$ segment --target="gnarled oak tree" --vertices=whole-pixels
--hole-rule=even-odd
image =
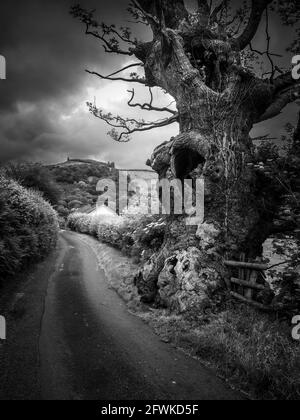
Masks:
[[[205,180],[205,223],[197,228],[197,233],[186,227],[184,217],[170,218],[169,227],[162,250],[152,258],[137,281],[147,300],[155,298],[158,280],[163,288],[162,281],[159,277],[167,265],[175,268],[180,250],[198,249],[200,263],[196,270],[199,276],[199,282],[214,284],[216,278],[223,278],[226,273],[223,263],[224,255],[237,259],[242,251],[249,259],[261,256],[263,242],[279,226],[278,211],[284,204],[287,195],[296,197],[299,180],[298,174],[289,175],[286,165],[277,164],[276,169],[268,169],[274,162],[268,153],[260,157],[249,134],[255,124],[276,117],[288,104],[298,99],[300,83],[292,78],[291,69],[283,70],[275,63],[279,55],[271,50],[269,20],[269,14],[275,8],[285,24],[291,25],[292,31],[299,20],[299,2],[292,0],[279,3],[271,0],[254,0],[242,3],[228,0],[213,1],[199,0],[197,10],[193,13],[189,12],[183,0],[133,0],[129,9],[136,21],[151,26],[154,38],[148,42],[141,42],[133,38],[129,29],[99,24],[93,14],[76,5],[71,13],[85,24],[87,33],[102,42],[107,53],[125,55],[138,59],[127,67],[108,76],[90,72],[106,80],[121,80],[146,85],[150,90],[151,102],[143,104],[135,103],[133,89],[128,105],[148,111],[163,111],[168,117],[154,123],[114,116],[90,104],[91,113],[112,126],[111,136],[118,141],[128,141],[132,133],[165,126],[175,122],[179,122],[179,135],[170,140],[162,139],[164,143],[154,151],[149,164],[162,177],[186,179],[203,176]],[[152,87],[159,87],[172,96],[176,102],[177,110],[157,107],[153,104]],[[255,49],[253,41],[260,27],[265,32],[266,48],[262,50]],[[133,72],[128,79],[120,76],[121,72],[130,68],[144,68],[144,77]],[[298,222],[296,217],[299,209],[298,203],[296,212],[288,222],[290,230],[295,231]],[[266,69],[260,75],[255,62],[258,56],[262,61]],[[293,145],[290,150],[299,163],[299,146]],[[296,37],[291,49],[295,51],[298,46]],[[275,171],[279,181],[275,181]]]

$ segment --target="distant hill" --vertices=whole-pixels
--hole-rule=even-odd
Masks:
[[[118,177],[118,172],[115,168],[114,163],[99,162],[95,160],[83,159],[69,159],[65,162],[47,166],[62,191],[62,199],[58,202],[57,210],[60,216],[66,217],[73,211],[79,209],[84,211],[88,211],[94,207],[97,201],[98,195],[96,189],[96,185],[99,179],[108,178],[117,181]]]
[[[115,164],[109,162],[107,163],[94,160],[82,159],[69,159],[65,162],[56,164],[48,166],[48,167],[58,182],[66,183],[71,184],[82,181],[84,182],[88,182],[88,178],[93,177],[101,178],[105,177],[109,177],[113,174],[116,173],[115,168]]]
[[[149,170],[143,170],[137,169],[129,170],[116,169],[114,162],[104,162],[88,159],[69,159],[65,162],[49,165],[48,168],[62,191],[62,199],[58,202],[57,211],[61,217],[66,217],[75,210],[86,212],[90,211],[95,207],[98,197],[96,189],[97,182],[101,179],[106,178],[111,179],[117,182],[119,177],[120,172],[128,172],[129,178],[141,178],[149,181],[150,179],[157,178],[157,174],[153,171]]]

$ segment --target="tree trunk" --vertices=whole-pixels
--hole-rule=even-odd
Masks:
[[[218,290],[223,287],[230,275],[223,263],[225,257],[239,260],[240,254],[245,254],[246,258],[253,259],[262,255],[262,245],[269,235],[274,216],[274,198],[265,193],[269,184],[264,175],[252,169],[255,158],[255,150],[249,135],[253,122],[253,110],[243,103],[243,92],[239,92],[235,101],[220,104],[203,102],[197,98],[191,100],[194,90],[186,91],[178,102],[180,113],[180,134],[155,150],[151,159],[152,168],[158,172],[160,179],[167,177],[171,179],[195,179],[203,176],[205,184],[205,222],[195,227],[188,227],[186,217],[169,217],[164,246],[158,254],[151,259],[138,283],[142,295],[145,301],[150,301],[154,298],[160,302],[181,312],[190,311],[196,305],[198,309],[213,305],[213,297]]]
[[[253,125],[268,108],[273,87],[258,79],[242,65],[238,43],[231,40],[223,28],[210,20],[201,9],[201,21],[198,17],[194,26],[191,20],[188,24],[181,12],[182,1],[177,0],[176,21],[161,20],[159,28],[153,23],[154,41],[142,52],[138,51],[136,55],[144,62],[147,83],[151,86],[159,86],[172,95],[177,103],[180,134],[157,148],[151,157],[151,167],[163,178],[195,179],[203,176],[205,183],[205,222],[193,228],[187,226],[185,217],[169,217],[164,246],[147,264],[137,282],[145,302],[157,299],[180,311],[185,311],[194,306],[205,307],[216,290],[223,285],[228,274],[223,262],[225,257],[238,259],[242,252],[250,259],[261,255],[263,243],[268,236],[274,215],[274,196],[266,194],[267,181],[264,175],[254,170],[255,150],[249,135]],[[162,2],[162,13],[166,18],[171,13],[166,2]],[[149,3],[145,0],[144,7]]]
[[[221,111],[215,110],[220,117],[219,126],[212,125],[209,116],[205,116],[209,124],[203,126],[204,109],[194,118],[191,114],[181,122],[181,134],[155,150],[151,161],[153,169],[158,172],[160,178],[196,179],[198,177],[204,177],[205,185],[205,222],[195,227],[188,227],[186,217],[169,217],[164,246],[158,254],[154,256],[144,270],[144,275],[140,275],[139,287],[145,302],[155,298],[179,311],[191,310],[194,306],[205,308],[218,288],[224,286],[224,279],[229,276],[223,263],[224,257],[238,259],[242,252],[249,258],[261,257],[263,243],[268,236],[273,217],[268,218],[266,204],[261,196],[263,186],[258,184],[259,179],[250,164],[254,159],[254,149],[249,138],[250,124],[245,112],[241,112],[230,119],[231,109],[222,116]]]

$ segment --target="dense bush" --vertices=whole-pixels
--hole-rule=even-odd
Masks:
[[[69,207],[72,209],[77,209],[81,207],[82,207],[83,204],[84,203],[78,200],[73,200],[69,202]]]
[[[59,187],[51,173],[46,167],[40,164],[36,163],[9,163],[4,169],[7,178],[14,180],[24,187],[36,190],[42,193],[44,198],[49,201],[52,205],[56,205],[60,199],[62,193]]]
[[[110,218],[97,213],[91,214],[74,213],[69,216],[67,224],[70,229],[82,233],[89,234],[95,237],[101,242],[108,244],[120,250],[130,256],[140,258],[145,252],[150,254],[159,249],[163,242],[165,233],[165,223],[157,216],[130,215],[119,217],[118,216]]]
[[[281,257],[280,264],[273,270],[268,272],[277,291],[275,303],[283,306],[289,318],[293,314],[298,315],[300,302],[300,207],[300,120],[297,128],[288,123],[285,128],[286,134],[282,136],[280,146],[264,140],[257,148],[255,161],[249,165],[254,165],[258,177],[257,188],[260,189],[264,188],[266,192],[263,204],[263,212],[267,209],[266,218],[273,220],[273,226],[270,232],[273,242],[273,253]]]
[[[58,225],[57,215],[49,203],[44,200],[39,192],[28,190],[21,186],[16,182],[0,175],[0,279],[2,280],[17,273],[19,271],[30,264],[43,258],[55,245],[57,239]]]

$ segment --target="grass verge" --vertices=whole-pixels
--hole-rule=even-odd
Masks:
[[[160,310],[151,311],[140,315],[145,321],[151,325],[164,341],[172,342],[215,369],[222,377],[227,379],[236,387],[240,388],[253,398],[271,400],[300,400],[300,351],[299,343],[291,339],[291,328],[287,322],[277,320],[275,317],[260,313],[246,306],[233,304],[229,302],[226,309],[219,313],[203,317],[204,319],[192,320]]]

